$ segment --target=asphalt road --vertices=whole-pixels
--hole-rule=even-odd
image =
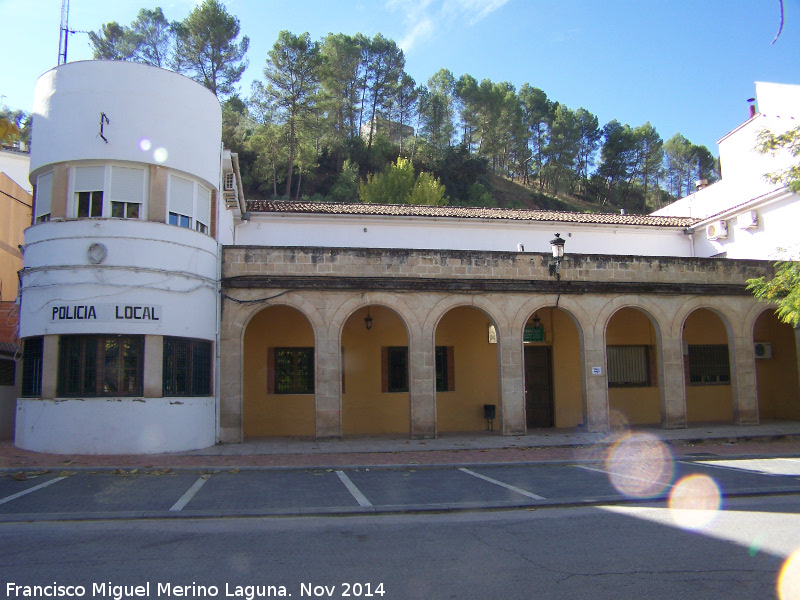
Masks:
[[[644,598],[727,599],[777,598],[778,577],[787,557],[800,548],[800,496],[779,496],[728,499],[702,526],[687,530],[664,503],[581,507],[529,508],[503,511],[311,517],[98,520],[0,523],[0,577],[3,597],[20,598],[34,585],[56,585],[86,598],[132,597],[138,591],[152,598],[265,597],[363,597],[393,599],[531,599],[594,599]]]
[[[615,462],[454,467],[450,468],[332,469],[264,469],[208,471],[151,469],[4,472],[0,480],[0,521],[140,518],[355,514],[558,506],[673,499],[688,508],[718,504],[725,498],[746,495],[800,493],[800,458],[768,458],[744,460],[674,460],[640,454],[621,457]]]

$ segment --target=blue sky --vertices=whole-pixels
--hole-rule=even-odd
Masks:
[[[447,68],[457,77],[467,72],[478,80],[509,81],[518,88],[525,82],[544,90],[549,97],[574,109],[584,107],[598,116],[601,125],[614,118],[634,126],[650,121],[665,140],[679,131],[694,143],[706,145],[716,155],[716,141],[747,118],[747,98],[754,96],[754,81],[800,84],[800,0],[785,0],[785,24],[780,39],[771,45],[780,24],[778,0],[225,0],[228,10],[240,19],[243,31],[250,39],[249,64],[239,88],[245,97],[254,79],[262,78],[267,55],[282,28],[297,33],[307,32],[317,41],[330,32],[381,34],[395,40],[405,51],[407,72],[421,84],[440,68]],[[0,22],[4,28],[0,41],[0,103],[30,111],[36,78],[57,63],[61,0],[0,0]],[[112,19],[128,26],[140,8],[161,6],[169,20],[183,20],[197,0],[70,0],[70,28],[78,30],[97,30]],[[72,61],[92,58],[86,33],[76,33],[70,37],[68,59]]]

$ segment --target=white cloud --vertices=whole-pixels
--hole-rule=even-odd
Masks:
[[[465,22],[470,26],[474,25],[506,4],[509,0],[387,0],[386,5],[389,9],[402,13],[404,22],[407,28],[399,43],[400,47],[407,52],[417,43],[432,38],[435,32],[437,23],[451,26],[459,22]]]

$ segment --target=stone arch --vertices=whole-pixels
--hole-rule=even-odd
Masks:
[[[734,309],[719,298],[703,297],[692,297],[680,306],[673,320],[672,329],[676,338],[681,340],[683,362],[686,375],[684,385],[686,401],[686,419],[688,424],[699,424],[711,422],[730,423],[737,421],[741,402],[739,392],[737,366],[737,335],[742,327],[738,324],[734,325],[731,319]],[[697,377],[710,377],[707,381],[703,380],[691,381],[690,355],[684,348],[688,347],[691,354],[691,343],[712,346],[722,343],[713,332],[715,327],[713,321],[695,322],[692,331],[686,331],[691,317],[701,310],[705,310],[713,314],[719,319],[725,334],[728,352],[729,372],[729,382],[720,381],[716,382],[711,380],[722,376],[722,372],[711,372]]]
[[[291,292],[272,297],[262,303],[253,301],[259,296],[265,294],[268,290],[245,290],[244,296],[239,303],[223,295],[223,317],[220,332],[220,369],[224,372],[237,374],[226,379],[229,383],[220,389],[220,442],[240,442],[243,438],[243,406],[244,372],[243,363],[245,334],[249,323],[259,312],[271,306],[288,306],[294,308],[304,315],[311,325],[316,345],[321,333],[325,331],[324,319],[314,305],[301,292]]]
[[[418,331],[420,326],[417,316],[398,295],[384,292],[367,292],[354,295],[345,300],[338,308],[328,324],[328,335],[333,339],[341,340],[342,329],[349,318],[358,310],[364,307],[374,305],[385,307],[395,313],[403,323],[410,341],[413,332]]]
[[[592,321],[585,308],[571,298],[555,294],[528,298],[514,315],[513,330],[517,336],[522,359],[521,366],[525,407],[525,423],[528,428],[546,426],[547,414],[545,390],[550,387],[552,417],[550,426],[561,427],[573,427],[583,424],[587,417],[584,332]],[[569,319],[558,324],[545,325],[545,329],[551,329],[546,342],[529,344],[524,343],[524,329],[534,315],[549,313],[551,322],[560,312]],[[550,365],[549,386],[546,379],[541,379],[541,367]],[[569,327],[574,327],[575,337],[570,337]]]
[[[501,331],[508,331],[509,324],[507,317],[500,307],[484,295],[448,295],[437,302],[427,314],[422,325],[424,332],[435,334],[436,329],[442,317],[453,308],[464,306],[476,308],[482,311],[491,321],[497,329],[499,337]]]
[[[419,328],[416,316],[402,299],[393,294],[381,292],[368,292],[347,297],[336,310],[329,325],[328,335],[331,352],[337,356],[337,366],[330,372],[339,383],[336,398],[341,420],[341,431],[345,434],[386,434],[409,433],[411,429],[412,368],[409,361],[415,333]],[[392,388],[390,374],[401,364],[405,364],[404,375],[407,387]],[[368,308],[372,309],[371,317],[376,320],[370,331],[357,322],[359,310],[366,314]]]
[[[285,300],[259,306],[257,310],[251,311],[241,335],[242,353],[240,364],[242,437],[282,436],[316,436],[317,395],[320,370],[316,357],[319,332],[303,310],[297,307],[303,302],[293,302],[290,297]]]
[[[614,387],[607,379],[609,409],[613,418],[620,418],[624,423],[637,424],[667,424],[667,412],[665,388],[664,348],[662,329],[667,320],[659,305],[648,298],[637,296],[618,296],[606,304],[601,310],[597,319],[595,336],[602,340],[606,355],[605,367],[609,370],[609,330],[615,317],[623,310],[630,309],[643,315],[652,329],[655,339],[655,353],[649,349],[639,351],[637,355],[646,359],[647,381],[644,385],[633,387]],[[633,350],[640,350],[642,339],[642,330],[630,337],[623,334],[623,345],[631,344],[638,347]],[[626,328],[626,333],[630,333],[630,328]],[[649,342],[649,331],[647,337]]]
[[[754,349],[752,361],[755,374],[756,395],[759,421],[800,420],[800,379],[798,357],[798,331],[789,324],[782,322],[774,312],[774,306],[759,304],[758,311],[751,310],[748,316],[757,313],[753,320],[751,340]]]

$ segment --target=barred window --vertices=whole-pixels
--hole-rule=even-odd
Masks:
[[[634,346],[607,346],[607,370],[609,387],[650,387],[649,347],[641,344]]]
[[[384,347],[382,350],[382,392],[387,393],[408,392],[409,388],[408,379],[408,347]]]
[[[451,346],[435,346],[436,377],[436,392],[455,391],[454,372],[454,348]]]
[[[211,396],[211,389],[212,358],[210,341],[175,337],[164,337],[163,346],[162,392],[164,397],[185,396]]]
[[[42,371],[43,337],[26,338],[23,343],[22,378],[21,395],[24,397],[41,397]]]
[[[271,393],[280,394],[314,394],[314,348],[273,348],[270,354],[271,359],[269,367],[270,379],[269,386]]]
[[[141,396],[143,376],[143,336],[101,335],[73,335],[61,337],[60,342],[58,385],[58,396],[65,397]]]
[[[730,372],[729,351],[727,345],[688,345],[689,382],[693,385],[709,385],[720,384],[724,385],[730,383]]]
[[[0,358],[0,386],[15,386],[15,378],[16,362],[12,359],[6,359]]]

